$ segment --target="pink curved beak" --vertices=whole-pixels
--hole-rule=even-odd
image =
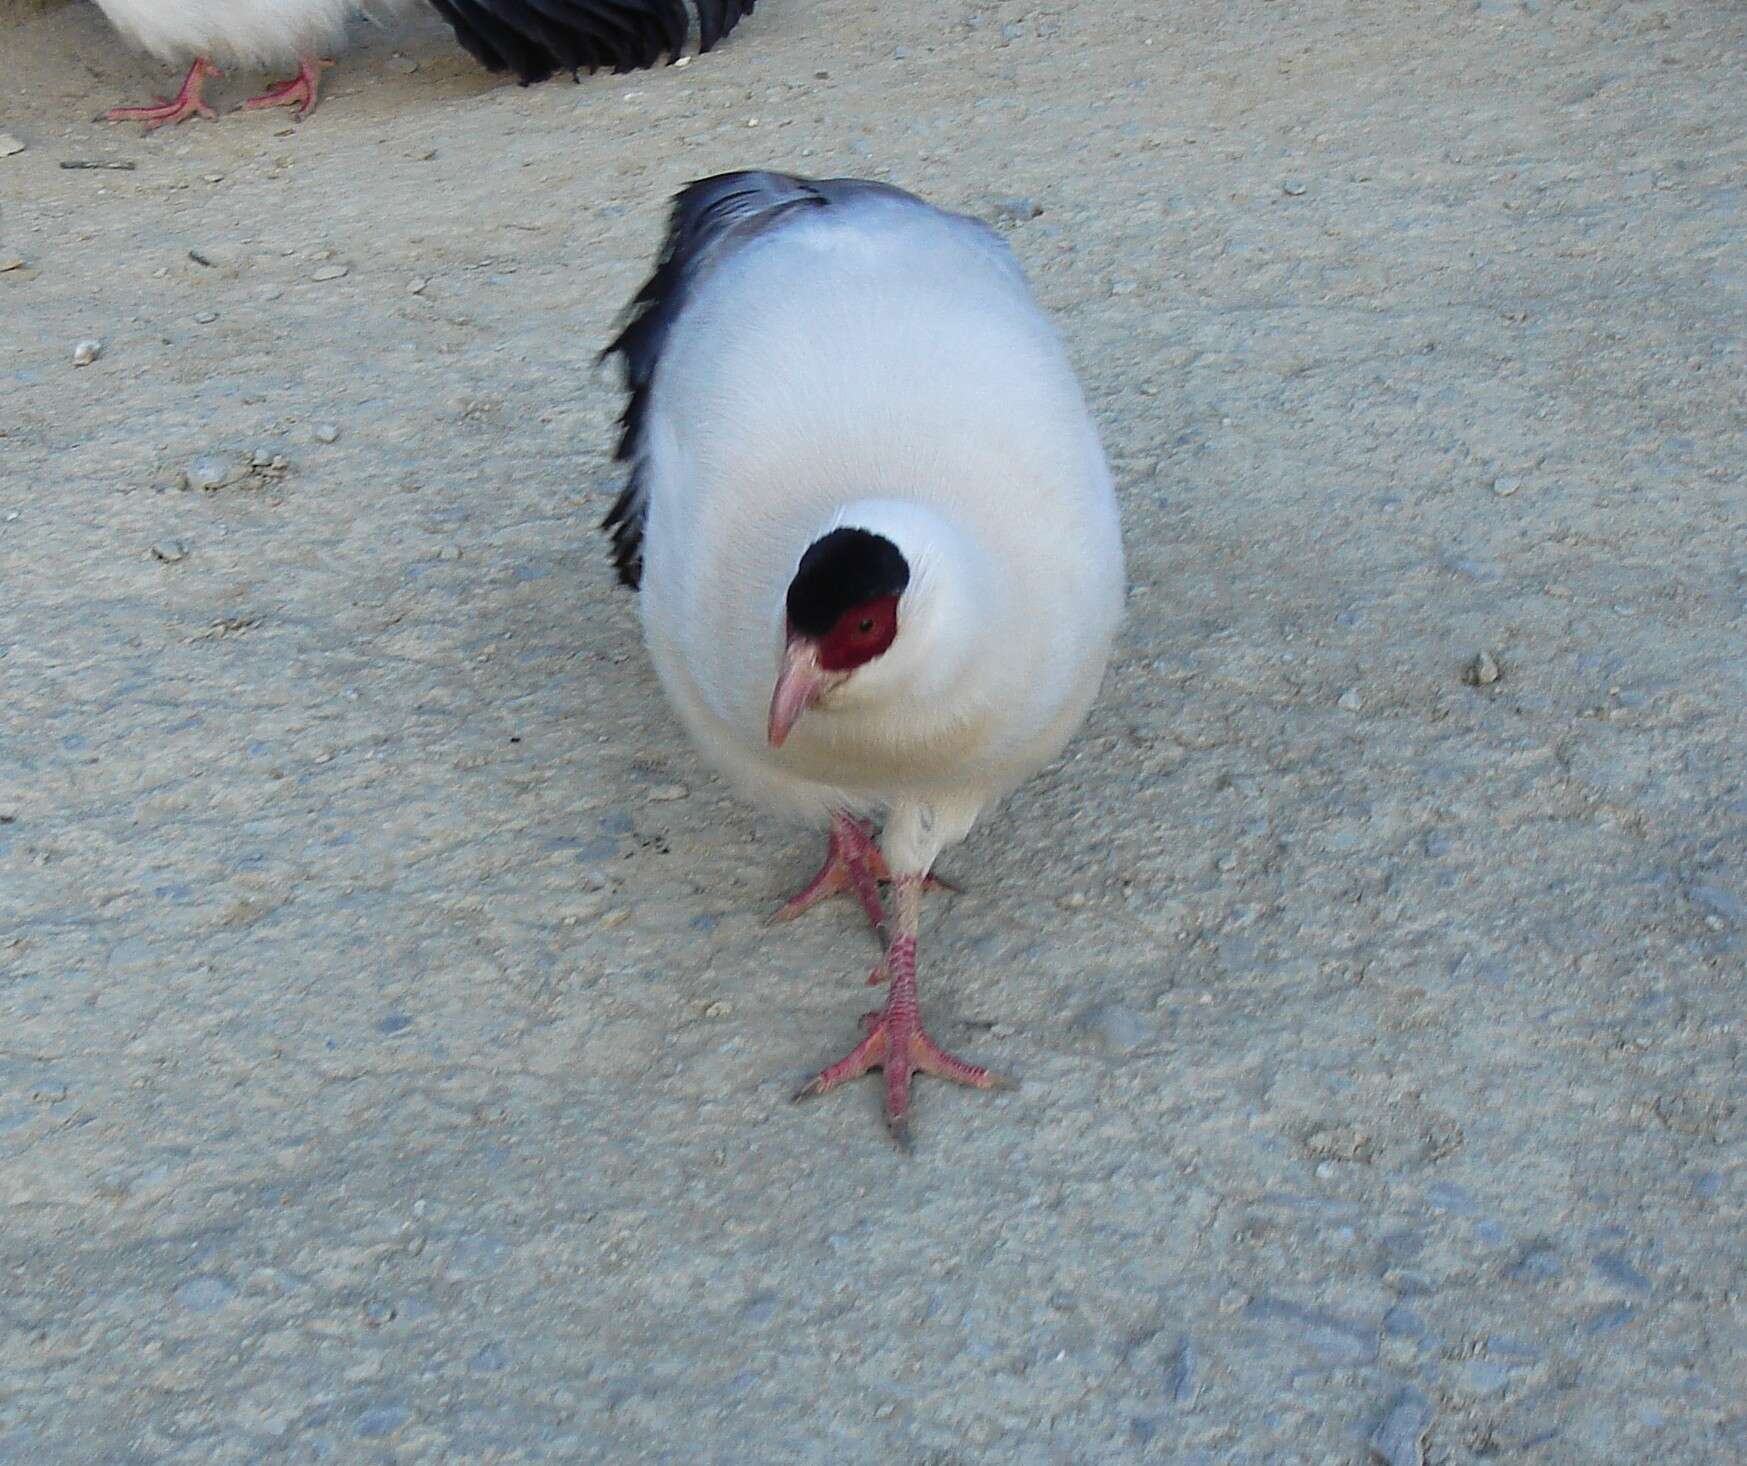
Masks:
[[[800,717],[839,679],[819,666],[817,644],[804,637],[791,635],[787,643],[771,700],[768,727],[768,741],[772,747],[781,747]]]

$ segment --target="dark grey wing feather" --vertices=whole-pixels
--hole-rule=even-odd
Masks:
[[[753,12],[755,0],[654,0],[430,0],[436,10],[450,23],[460,44],[490,71],[513,71],[523,84],[543,81],[558,72],[594,71],[605,66],[619,73],[654,66],[665,57],[670,63],[682,54],[691,25],[692,8],[697,12],[700,51],[709,51],[743,17]]]
[[[627,307],[620,332],[601,355],[622,357],[628,396],[614,458],[629,465],[629,480],[601,525],[612,535],[614,563],[622,584],[636,589],[641,579],[643,530],[647,512],[647,480],[641,440],[654,376],[670,331],[712,266],[725,255],[796,211],[826,206],[828,185],[776,173],[743,171],[715,176],[690,184],[675,197],[658,266]]]

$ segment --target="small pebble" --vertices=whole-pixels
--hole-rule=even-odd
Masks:
[[[391,1435],[410,1419],[410,1411],[400,1405],[379,1405],[366,1410],[357,1418],[356,1433],[359,1438],[376,1439]]]
[[[329,422],[315,425],[311,433],[316,441],[325,444],[332,444],[337,442],[340,436],[340,429]]]
[[[16,136],[7,132],[0,132],[0,157],[12,156],[25,150],[26,146],[25,142]]]
[[[1747,902],[1733,890],[1714,882],[1704,882],[1691,887],[1687,893],[1690,900],[1708,911],[1723,925],[1747,923]]]
[[[195,315],[194,320],[200,324],[210,324],[216,322],[219,318],[217,312],[207,311],[202,311]]]
[[[1498,1393],[1504,1389],[1510,1378],[1509,1365],[1489,1359],[1473,1359],[1466,1362],[1465,1371],[1467,1387],[1475,1394],[1485,1396]]]
[[[1370,1364],[1376,1359],[1378,1351],[1376,1329],[1323,1310],[1309,1308],[1277,1298],[1255,1297],[1242,1307],[1245,1320],[1302,1342],[1324,1365],[1331,1367]]]
[[[1368,1442],[1370,1457],[1384,1466],[1423,1466],[1423,1440],[1433,1419],[1433,1408],[1428,1398],[1416,1388],[1409,1387],[1399,1393]]]
[[[994,207],[997,222],[1020,223],[1039,217],[1043,212],[1041,204],[1034,198],[1026,196],[996,200]]]
[[[26,262],[24,258],[19,256],[0,256],[0,274],[24,268]]]
[[[205,454],[194,459],[185,471],[190,488],[206,491],[216,491],[241,476],[238,466],[217,455]]]
[[[178,1305],[189,1312],[206,1313],[215,1311],[233,1298],[237,1291],[234,1285],[220,1277],[208,1276],[193,1279],[183,1284],[175,1290],[174,1299]]]
[[[153,545],[151,552],[156,560],[166,563],[174,563],[185,559],[188,553],[186,545],[178,540],[167,540]]]
[[[103,351],[103,345],[99,340],[87,339],[76,343],[73,354],[73,362],[75,366],[85,366],[97,361]]]
[[[1556,1249],[1547,1243],[1539,1242],[1530,1245],[1522,1256],[1510,1270],[1510,1276],[1519,1281],[1529,1283],[1547,1282],[1558,1278],[1564,1272]]]
[[[419,62],[415,59],[400,53],[394,53],[385,64],[387,69],[393,72],[404,75],[411,75],[419,70]]]
[[[1595,1335],[1612,1332],[1629,1324],[1637,1312],[1632,1304],[1622,1302],[1604,1307],[1592,1313],[1584,1324],[1584,1333]]]
[[[688,788],[680,784],[671,784],[652,787],[648,792],[648,798],[655,802],[672,802],[685,799],[689,794]]]
[[[414,278],[408,285],[409,294],[422,295],[427,288],[430,281],[426,278]]]
[[[438,559],[444,561],[457,561],[462,557],[462,551],[458,545],[448,544],[441,547],[438,552]]]
[[[1286,195],[1294,197],[1301,196],[1307,192],[1307,185],[1304,181],[1297,179],[1286,179],[1281,186],[1283,191]]]
[[[273,455],[263,448],[252,451],[250,462],[253,467],[259,468],[272,466]]]
[[[1192,1343],[1185,1341],[1167,1369],[1164,1383],[1165,1393],[1174,1405],[1187,1406],[1192,1404],[1199,1390],[1197,1375],[1198,1356]]]
[[[1343,710],[1356,713],[1362,710],[1364,704],[1362,694],[1355,688],[1349,688],[1338,697],[1338,706]]]
[[[1522,479],[1515,477],[1498,477],[1493,481],[1492,492],[1499,497],[1508,497],[1517,493],[1522,486]]]
[[[1470,1216],[1477,1214],[1479,1207],[1471,1193],[1459,1185],[1447,1182],[1437,1182],[1428,1187],[1425,1194],[1426,1202],[1432,1207],[1459,1215]]]
[[[329,264],[321,267],[312,272],[310,278],[317,282],[327,282],[343,278],[349,274],[349,266],[342,264]]]
[[[1401,1304],[1395,1304],[1385,1314],[1383,1320],[1384,1332],[1393,1337],[1416,1339],[1425,1336],[1426,1326],[1418,1314]]]
[[[1133,1011],[1119,1003],[1105,1003],[1087,1009],[1074,1020],[1074,1027],[1089,1036],[1105,1051],[1127,1055],[1144,1045],[1148,1037],[1147,1027]]]
[[[1614,1285],[1634,1292],[1647,1293],[1652,1291],[1652,1282],[1624,1254],[1616,1251],[1597,1254],[1592,1260],[1592,1266],[1598,1274]]]
[[[1499,663],[1491,653],[1483,650],[1472,659],[1463,672],[1463,682],[1473,686],[1489,686],[1498,682],[1503,674]]]
[[[481,1347],[472,1357],[469,1363],[469,1369],[478,1373],[494,1373],[505,1369],[509,1363],[509,1353],[502,1343],[492,1342]]]

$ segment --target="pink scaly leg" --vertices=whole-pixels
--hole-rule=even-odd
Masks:
[[[270,87],[264,94],[246,100],[242,105],[242,110],[255,110],[283,106],[297,107],[294,120],[301,123],[317,108],[321,71],[334,64],[332,60],[308,56],[300,57],[298,74],[294,77]]]
[[[846,811],[833,813],[826,860],[813,879],[769,918],[773,923],[793,920],[819,902],[845,891],[854,891],[871,926],[878,929],[885,919],[877,883],[890,878],[884,860],[867,828]]]
[[[1010,1083],[984,1068],[959,1059],[938,1046],[925,1031],[920,1021],[916,976],[916,950],[923,878],[907,874],[896,881],[897,930],[882,964],[892,981],[884,1009],[864,1015],[865,1038],[843,1059],[823,1070],[794,1096],[796,1101],[826,1092],[879,1066],[883,1071],[887,1128],[902,1148],[909,1148],[908,1118],[910,1078],[921,1071],[981,1089],[1012,1087]]]
[[[205,58],[196,58],[186,74],[180,90],[174,99],[159,98],[154,105],[117,107],[106,112],[100,120],[113,121],[142,120],[146,133],[168,124],[176,124],[197,115],[208,120],[216,120],[216,113],[203,101],[202,92],[206,79],[222,77],[222,72]]]
[[[833,814],[826,860],[816,875],[803,889],[771,915],[771,923],[791,921],[821,901],[845,891],[854,891],[871,926],[878,930],[885,920],[878,885],[893,879],[869,827],[842,809]],[[955,891],[959,888],[930,874],[925,881],[926,888]],[[876,969],[869,983],[884,981],[882,969]]]

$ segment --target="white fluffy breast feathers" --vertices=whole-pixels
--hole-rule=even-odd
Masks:
[[[1114,499],[1101,448],[1059,341],[1032,301],[1004,244],[982,226],[880,185],[740,173],[694,185],[679,197],[664,259],[614,348],[625,355],[632,393],[621,450],[633,479],[612,516],[622,573],[636,556],[652,652],[683,721],[717,762],[756,763],[778,779],[875,804],[932,794],[976,800],[1007,790],[1056,753],[1085,713],[1102,675],[1123,597],[1123,571]]]

